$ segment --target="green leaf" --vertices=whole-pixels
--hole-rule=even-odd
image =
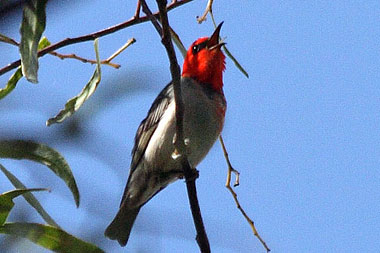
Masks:
[[[47,39],[48,38],[44,36],[44,38],[43,36],[39,42],[38,46],[38,50],[41,50],[51,45],[51,42]]]
[[[0,99],[4,98],[6,96],[15,88],[17,83],[21,78],[23,76],[21,67],[19,67],[16,71],[10,78],[5,88],[1,89],[0,90]],[[43,49],[51,44],[46,37],[43,37],[40,41],[38,45],[38,48],[39,50]],[[16,43],[17,46],[17,42],[5,36],[0,34],[0,40],[3,39],[9,41],[9,40],[14,42],[11,43]]]
[[[99,253],[104,252],[103,250],[90,243],[81,240],[58,228],[52,227],[52,226],[33,223],[6,223],[2,226],[0,226],[0,233],[18,236],[26,238],[35,243],[47,249],[49,249],[55,252],[70,253],[80,253],[84,252],[89,253]]]
[[[27,78],[27,80],[34,83],[38,82],[37,76],[38,68],[38,55],[37,57],[38,44],[45,28],[46,22],[46,16],[45,9],[47,0],[29,0],[25,2],[25,3],[20,31],[21,35],[21,40],[20,44],[19,49],[21,56],[21,61],[22,71],[23,75]]]
[[[89,81],[86,85],[78,95],[71,99],[65,104],[65,108],[59,112],[56,116],[47,120],[46,125],[49,126],[55,123],[60,123],[73,114],[78,110],[89,97],[93,94],[97,87],[101,79],[101,70],[100,65],[101,67],[98,49],[98,39],[95,39],[94,44],[96,56],[97,63],[95,71],[93,75]]]
[[[10,212],[14,205],[13,198],[17,197],[20,195],[28,193],[32,191],[45,191],[48,189],[36,188],[33,188],[29,189],[18,189],[7,192],[0,194],[0,226],[4,224]]]
[[[28,203],[35,209],[48,224],[54,226],[59,227],[59,226],[51,217],[45,210],[39,202],[34,196],[32,193],[28,192],[24,194],[23,195],[23,196]],[[26,189],[25,185],[20,182],[13,174],[0,164],[0,169],[17,189]]]
[[[38,162],[45,165],[50,168],[53,172],[65,182],[71,191],[74,197],[77,206],[79,206],[79,192],[74,177],[70,168],[68,164],[64,158],[55,150],[45,145],[29,141],[16,140],[10,141],[0,140],[0,158],[26,159]]]
[[[17,83],[21,78],[23,76],[22,74],[21,67],[19,67],[16,71],[10,78],[5,88],[0,89],[0,99],[4,98],[6,96],[15,88]]]

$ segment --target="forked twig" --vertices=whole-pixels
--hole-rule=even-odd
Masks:
[[[228,173],[227,178],[226,187],[230,186],[231,176],[231,172],[233,172],[234,173],[236,178],[235,180],[234,187],[238,186],[240,183],[240,173],[232,167],[231,163],[230,162],[228,153],[225,147],[225,145],[222,137],[220,134],[219,138],[223,151],[228,167]]]
[[[38,57],[44,56],[46,54],[53,51],[66,46],[82,42],[95,40],[97,38],[105,36],[114,33],[127,27],[146,22],[150,19],[146,16],[141,17],[133,17],[129,20],[121,23],[99,31],[81,36],[73,38],[67,38],[63,40],[49,46],[38,52]],[[21,65],[21,60],[17,60],[7,65],[0,69],[0,76],[5,73],[11,70],[16,68]],[[173,9],[190,2],[194,0],[183,0],[179,1],[174,1],[167,6],[167,11],[173,10]],[[152,14],[157,17],[160,16],[158,12]]]
[[[200,17],[197,17],[197,21],[200,25],[204,20],[205,22],[207,15],[209,12],[212,13],[212,8],[213,0],[209,0],[206,7],[204,14]]]
[[[230,192],[231,193],[238,208],[249,224],[254,234],[265,248],[267,252],[270,252],[270,250],[266,243],[259,234],[253,222],[241,206],[239,201],[238,200],[237,195],[231,186],[231,172],[235,173],[236,177],[236,180],[234,186],[237,186],[239,183],[239,172],[234,169],[233,168],[229,160],[228,154],[226,149],[224,143],[222,136],[220,135],[219,139],[224,153],[224,155],[228,165],[228,171],[226,183],[226,187]]]
[[[55,51],[51,52],[49,54],[57,57],[61,59],[61,60],[68,59],[75,59],[80,61],[84,63],[96,64],[97,63],[96,60],[94,60],[83,58],[75,54],[61,54]],[[117,69],[120,68],[120,64],[112,63],[105,60],[103,60],[99,63],[113,67]]]
[[[120,64],[112,63],[111,61],[123,51],[128,47],[135,42],[136,42],[135,38],[131,38],[120,48],[108,58],[105,60],[103,60],[99,63],[113,67],[117,69],[121,66]],[[49,54],[57,57],[61,59],[61,60],[66,59],[75,59],[80,61],[84,63],[96,64],[98,62],[95,60],[87,59],[79,56],[73,53],[71,54],[62,54],[55,51],[54,51],[47,53]],[[17,46],[19,46],[19,43],[14,40],[7,37],[3,36],[2,37],[0,33],[0,41]]]

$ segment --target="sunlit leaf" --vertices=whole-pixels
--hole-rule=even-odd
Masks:
[[[22,74],[21,67],[19,67],[16,71],[10,78],[5,88],[0,89],[0,99],[4,98],[6,96],[15,88],[17,83],[21,78],[23,76]]]
[[[0,194],[0,226],[4,224],[8,216],[14,205],[13,199],[18,196],[24,194],[29,193],[32,191],[43,191],[48,189],[36,188],[32,188],[30,189],[18,189],[7,192]]]
[[[46,47],[51,45],[51,42],[47,39],[48,38],[44,36],[44,38],[43,36],[39,42],[38,46],[38,50],[40,50],[46,48]]]
[[[58,228],[47,225],[38,224],[34,223],[6,223],[2,226],[0,226],[0,233],[23,237],[28,239],[33,242],[47,249],[49,249],[55,252],[68,253],[99,253],[104,252],[103,250],[90,243],[81,240]]]
[[[25,77],[31,82],[36,83],[38,82],[37,76],[38,68],[38,55],[37,57],[38,44],[45,28],[46,22],[46,16],[45,9],[47,0],[29,0],[24,2],[25,3],[20,31],[21,35],[21,41],[19,46],[19,50],[21,55],[21,60],[22,72]]]
[[[59,123],[63,121],[69,117],[77,111],[89,97],[93,94],[97,87],[101,79],[100,59],[98,49],[98,38],[94,42],[95,51],[96,55],[96,59],[97,63],[95,71],[93,75],[89,81],[86,85],[78,95],[71,99],[65,104],[65,108],[59,112],[56,116],[47,120],[46,125],[49,126],[55,123]]]
[[[2,140],[4,141],[0,141],[0,158],[26,159],[38,162],[43,164],[50,168],[53,172],[65,182],[71,191],[74,197],[77,206],[79,206],[79,192],[74,177],[70,168],[68,164],[64,158],[55,150],[45,145],[29,141],[16,140],[12,141],[6,141]]]
[[[31,192],[26,192],[23,196],[28,203],[35,209],[48,224],[54,226],[59,227],[59,226],[50,216],[45,210],[39,202],[34,196]],[[20,182],[13,174],[0,164],[0,169],[17,189],[26,189],[25,185]]]

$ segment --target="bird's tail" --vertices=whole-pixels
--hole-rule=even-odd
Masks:
[[[109,226],[106,229],[104,234],[108,237],[113,240],[117,240],[121,246],[125,246],[127,244],[133,224],[139,212],[141,207],[138,207],[133,209],[129,209],[125,206],[122,205],[116,216]]]

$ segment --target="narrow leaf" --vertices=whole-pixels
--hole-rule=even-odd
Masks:
[[[53,172],[65,182],[71,191],[74,197],[77,206],[79,206],[79,192],[74,177],[70,168],[68,164],[64,158],[55,150],[43,144],[35,143],[36,142],[18,140],[8,141],[0,140],[0,158],[26,159],[38,162],[45,165],[50,168]]]
[[[224,44],[223,48],[226,54],[234,63],[237,68],[248,78],[249,78],[249,76],[247,72],[241,65],[237,60],[230,52]]]
[[[226,54],[234,63],[237,68],[248,78],[249,78],[249,76],[247,72],[241,65],[237,60],[230,52],[224,44],[223,47],[223,48]],[[211,10],[210,8],[209,12],[213,22],[215,29],[217,26],[215,19]]]
[[[78,95],[71,99],[65,104],[65,108],[59,112],[56,116],[47,120],[46,125],[49,126],[55,123],[60,123],[73,114],[80,108],[83,104],[95,91],[101,79],[101,75],[100,60],[98,49],[98,38],[94,42],[95,51],[96,55],[96,59],[97,63],[95,71],[93,75],[89,81],[86,85]]]
[[[0,89],[0,99],[4,98],[6,96],[15,88],[17,83],[21,78],[23,76],[22,74],[21,67],[19,67],[16,71],[10,78],[5,88]]]
[[[174,42],[176,46],[180,51],[184,59],[186,57],[187,51],[179,37],[177,33],[170,27],[170,29],[171,37]]]
[[[33,207],[48,224],[53,226],[60,227],[45,210],[40,203],[34,196],[32,193],[28,192],[24,194],[23,195],[23,196],[28,203]],[[25,185],[20,182],[13,174],[0,164],[0,169],[17,189],[26,189]]]
[[[23,75],[27,78],[27,80],[34,83],[38,82],[37,76],[38,66],[38,55],[37,57],[38,44],[46,25],[46,16],[45,9],[47,0],[29,0],[25,2],[25,3],[20,31],[21,35],[21,40],[20,44],[19,49],[21,56],[21,61],[22,71]]]
[[[18,189],[7,192],[0,194],[0,226],[4,224],[8,216],[14,205],[13,198],[17,197],[20,195],[28,193],[32,191],[43,191],[48,189],[36,188],[32,188],[30,189]]]
[[[51,250],[55,252],[68,253],[80,253],[84,252],[89,253],[99,253],[104,252],[103,250],[90,243],[81,240],[58,228],[52,227],[52,226],[33,223],[6,223],[2,226],[0,226],[0,233],[18,236],[26,238],[35,243],[47,249]]]
[[[16,71],[10,78],[5,88],[1,89],[0,90],[0,99],[4,98],[6,96],[15,88],[17,83],[21,78],[23,76],[21,67],[19,67]],[[43,37],[40,41],[38,45],[38,49],[40,50],[50,45],[51,44],[46,37]],[[16,43],[16,46],[18,43],[11,39],[5,36],[0,34],[0,40],[2,39],[6,40],[10,41],[8,40],[14,41],[11,43]]]

